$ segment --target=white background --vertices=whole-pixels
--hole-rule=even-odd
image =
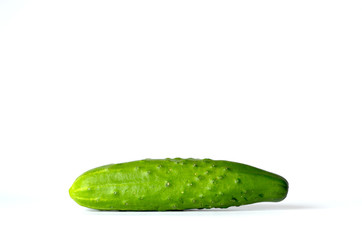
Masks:
[[[362,212],[361,169],[359,165],[362,156],[362,1],[307,1],[257,1],[174,0],[85,1],[73,0],[51,1],[20,1],[0,0],[0,203],[1,239],[271,239],[361,239],[360,218]],[[281,203],[264,203],[223,210],[172,212],[99,212],[80,207],[69,196],[67,191],[77,176],[89,169],[102,165],[141,159],[179,157],[208,158],[241,162],[280,174],[289,180],[290,188],[289,196]]]

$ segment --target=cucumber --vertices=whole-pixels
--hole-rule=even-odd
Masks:
[[[89,170],[78,177],[69,190],[70,197],[80,205],[89,208],[103,210],[119,210],[140,211],[151,210],[156,211],[213,208],[224,208],[260,202],[277,202],[282,200],[286,197],[288,190],[288,182],[281,176],[244,164],[222,160],[198,159],[166,158],[168,159],[147,159],[103,166]]]

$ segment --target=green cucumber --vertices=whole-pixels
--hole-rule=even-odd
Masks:
[[[82,206],[94,209],[105,210],[137,210],[141,211],[148,210],[158,211],[212,208],[224,208],[260,202],[277,202],[282,200],[286,197],[288,190],[288,182],[281,176],[244,164],[229,161],[205,159],[184,159],[180,158],[168,159],[148,159],[117,164],[112,164],[95,168],[84,173],[77,178],[69,190],[70,197]]]

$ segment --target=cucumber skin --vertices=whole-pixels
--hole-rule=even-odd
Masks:
[[[277,202],[283,200],[288,194],[288,182],[281,176],[244,164],[221,160],[183,158],[168,159],[148,159],[123,163],[107,165],[92,169],[84,173],[77,178],[69,190],[70,197],[81,206],[101,210],[156,211],[210,208],[224,208],[262,202]]]

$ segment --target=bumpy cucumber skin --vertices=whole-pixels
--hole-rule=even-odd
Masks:
[[[100,167],[87,171],[77,178],[69,190],[70,197],[80,205],[91,209],[108,210],[116,210],[141,211],[150,210],[154,211],[177,210],[211,208],[224,208],[262,202],[277,202],[283,200],[288,194],[288,182],[281,176],[244,164],[229,161],[205,159],[186,159],[176,158],[174,159],[148,159],[117,164],[112,164]]]

